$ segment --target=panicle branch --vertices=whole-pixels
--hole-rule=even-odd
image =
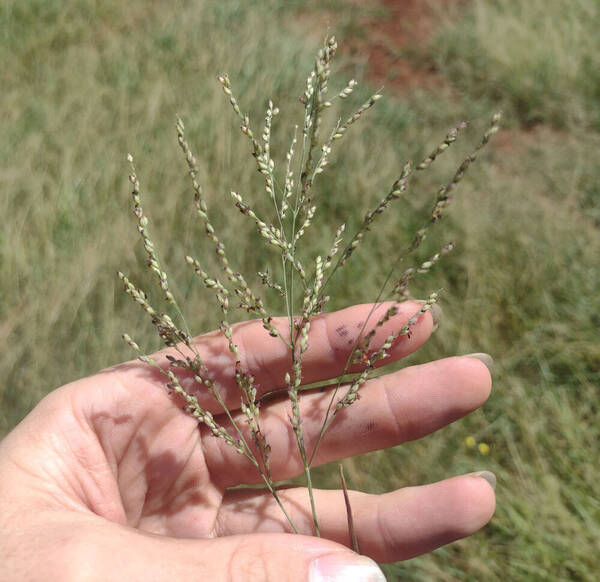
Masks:
[[[298,125],[294,126],[294,132],[292,140],[286,156],[286,166],[284,184],[284,189],[281,202],[280,211],[281,220],[283,221],[286,217],[286,213],[289,207],[289,201],[292,195],[294,187],[294,173],[292,169],[292,162],[297,141],[296,135]]]
[[[411,267],[404,271],[404,272],[394,286],[392,293],[395,298],[399,301],[403,301],[409,298],[409,283],[419,274],[426,274],[438,262],[440,258],[452,251],[455,247],[454,242],[450,242],[443,247],[439,252],[435,254],[428,260],[424,262],[418,267]]]
[[[276,212],[279,216],[275,194],[275,182],[273,173],[275,165],[270,153],[270,145],[272,121],[273,117],[279,113],[279,109],[274,106],[272,101],[269,100],[265,121],[263,136],[263,153],[257,159],[258,169],[265,176],[266,191],[269,196],[274,202]]]
[[[196,419],[200,423],[204,424],[214,436],[223,440],[240,454],[246,455],[246,451],[241,440],[237,440],[232,437],[224,427],[218,424],[211,412],[206,410],[201,407],[196,396],[188,393],[181,385],[177,377],[172,370],[166,370],[159,365],[153,358],[145,355],[139,355],[140,360],[156,369],[164,376],[168,379],[166,386],[170,393],[176,393],[185,403],[184,410]],[[137,352],[141,352],[139,346],[128,334],[124,333],[121,338]]]
[[[157,254],[154,245],[149,236],[147,228],[148,224],[148,219],[145,215],[141,206],[140,191],[140,185],[131,154],[128,154],[128,160],[131,166],[131,172],[129,179],[133,188],[132,195],[134,206],[133,210],[138,222],[138,232],[140,233],[147,256],[147,265],[156,275],[165,298],[170,304],[176,304],[175,300],[169,288],[168,280],[166,272],[161,269]]]
[[[374,106],[377,101],[381,99],[383,95],[379,92],[377,92],[370,96],[368,100],[363,103],[352,115],[347,118],[345,122],[340,125],[338,125],[329,138],[329,143],[336,141],[342,138],[350,127],[358,121],[367,110]]]
[[[348,83],[346,87],[338,94],[338,98],[339,98],[343,100],[350,96],[354,90],[354,89],[357,85],[358,84],[356,80],[352,79],[348,82]]]
[[[295,248],[286,241],[281,230],[273,225],[269,225],[259,218],[256,214],[244,201],[240,194],[232,191],[231,195],[235,202],[236,207],[240,210],[241,213],[247,216],[254,221],[260,234],[265,238],[269,245],[280,249],[283,259],[292,264],[303,283],[306,278],[306,273],[302,265],[298,259],[294,257]]]
[[[314,74],[309,77],[305,94],[305,116],[304,135],[308,144],[306,160],[301,175],[301,200],[303,208],[307,210],[311,203],[311,197],[309,193],[312,183],[311,175],[314,167],[314,151],[317,146],[324,108],[331,106],[329,102],[324,99],[328,89],[328,82],[331,71],[331,61],[337,49],[337,42],[334,36],[327,39],[324,47],[319,52],[315,61]]]
[[[241,213],[254,221],[260,234],[264,237],[268,244],[282,250],[287,260],[292,261],[290,253],[290,245],[287,243],[281,230],[273,225],[268,224],[258,217],[238,192],[232,191],[230,194],[234,201],[236,206]]]
[[[404,167],[400,176],[394,183],[390,191],[380,202],[374,209],[367,212],[359,229],[350,242],[342,254],[337,266],[342,267],[354,252],[364,238],[374,220],[386,210],[392,201],[399,199],[406,190],[408,185],[408,179],[412,171],[412,166],[410,162],[407,162]]]
[[[410,251],[418,248],[426,238],[429,228],[443,217],[444,212],[452,200],[454,191],[462,180],[471,165],[476,159],[480,151],[489,141],[492,136],[498,131],[501,118],[501,113],[496,113],[493,117],[490,126],[483,135],[480,142],[469,156],[467,156],[457,169],[451,180],[437,191],[434,205],[429,220],[422,228],[418,230],[410,246]]]
[[[260,142],[256,139],[249,125],[249,116],[241,111],[237,100],[233,94],[231,88],[231,84],[227,74],[224,74],[217,77],[222,86],[224,92],[229,98],[229,100],[234,112],[238,115],[242,122],[240,128],[243,134],[247,136],[252,145],[253,151],[253,156],[258,160],[263,152]]]
[[[419,321],[420,317],[432,308],[439,298],[438,293],[430,293],[429,297],[422,305],[422,306],[399,330],[392,333],[385,339],[381,347],[366,357],[361,358],[364,363],[364,369],[349,387],[344,395],[338,402],[334,410],[329,422],[331,422],[339,410],[352,404],[358,399],[358,391],[367,379],[370,372],[378,361],[389,357],[389,351],[398,339],[403,336],[410,336],[413,326]],[[376,327],[380,327],[398,312],[394,306],[387,310],[385,315],[378,323]],[[368,334],[369,342],[374,334]],[[358,352],[365,355],[360,346]]]
[[[138,288],[119,270],[117,274],[124,285],[124,290],[132,299],[136,303],[151,317],[151,320],[165,346],[172,347],[181,342],[190,347],[191,337],[187,332],[178,328],[166,313],[159,312],[151,306],[144,291]]]
[[[217,257],[228,279],[234,286],[234,290],[240,301],[240,307],[244,309],[249,313],[258,313],[263,320],[263,325],[272,336],[276,337],[280,335],[272,324],[270,315],[266,312],[263,302],[251,289],[241,273],[232,269],[227,255],[225,246],[218,237],[208,215],[208,210],[201,186],[198,181],[198,175],[197,162],[185,138],[183,121],[178,118],[176,126],[178,137],[178,142],[185,156],[194,192],[194,201],[197,213],[204,223],[206,236],[214,244]],[[195,266],[194,261],[190,262],[186,256],[187,263]]]
[[[451,144],[455,142],[458,136],[459,132],[467,127],[467,122],[463,122],[456,127],[450,130],[443,141],[416,167],[416,170],[422,171],[426,169],[436,160],[438,156],[445,152],[449,148]]]

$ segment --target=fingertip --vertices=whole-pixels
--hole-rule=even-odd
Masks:
[[[472,400],[472,411],[482,406],[490,396],[492,388],[492,381],[491,370],[493,363],[493,359],[488,354],[482,353],[477,353],[466,355],[458,358],[458,362],[461,367],[461,375],[463,379],[463,388],[469,392]]]
[[[495,494],[488,480],[480,472],[476,474],[461,475],[426,485],[407,488],[381,496],[377,513],[380,517],[377,522],[380,533],[379,543],[361,542],[361,547],[378,560],[384,562],[408,559],[432,551],[441,546],[472,535],[484,527],[492,518],[495,508]]]
[[[464,476],[465,484],[471,504],[469,531],[468,535],[477,531],[487,524],[491,519],[495,511],[496,501],[495,493],[496,483],[496,475],[490,471],[485,470],[477,472]]]
[[[447,516],[450,534],[448,541],[468,537],[483,528],[491,519],[494,513],[496,503],[494,490],[489,479],[494,474],[488,471],[481,471],[445,480],[439,483],[441,497],[445,502],[447,507],[452,507]]]
[[[474,353],[466,354],[466,356],[477,360],[483,363],[491,374],[494,365],[494,361],[491,355],[483,352],[478,352]]]
[[[497,480],[495,474],[490,471],[485,470],[478,472],[474,473],[474,476],[480,477],[486,480],[492,489],[493,490],[495,491]]]

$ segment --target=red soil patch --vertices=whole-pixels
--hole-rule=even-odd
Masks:
[[[364,23],[366,33],[363,39],[350,39],[352,46],[357,53],[368,55],[368,74],[372,82],[385,84],[386,88],[399,92],[409,91],[417,88],[436,89],[445,84],[444,78],[439,74],[429,54],[430,43],[438,27],[437,17],[432,3],[425,0],[379,0],[387,13],[384,17],[375,18]],[[436,6],[449,7],[463,2],[466,0],[437,0]]]

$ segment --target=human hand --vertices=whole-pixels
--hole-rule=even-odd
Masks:
[[[289,525],[267,490],[229,490],[236,485],[260,482],[253,465],[181,410],[181,402],[167,393],[162,376],[144,364],[134,360],[64,386],[48,395],[0,445],[0,578],[6,582],[26,580],[78,581],[285,580],[384,580],[374,563],[343,546],[349,542],[344,501],[340,491],[315,491],[323,539],[312,537],[312,518],[305,488],[280,490],[280,496],[303,535],[288,535]],[[321,443],[315,465],[420,438],[476,409],[488,398],[491,382],[488,369],[479,359],[464,356],[448,358],[372,379],[362,386],[358,403],[342,410]],[[477,531],[490,519],[494,509],[494,493],[485,477],[468,475],[379,495],[349,492],[361,551],[380,563],[406,559]],[[314,318],[310,333],[310,346],[304,357],[304,381],[309,384],[342,373],[354,336],[371,308],[365,305]],[[259,320],[234,326],[234,336],[247,369],[264,393],[282,387],[289,356],[281,340],[267,336]],[[272,447],[271,468],[275,481],[287,479],[303,471],[289,423],[289,402],[274,398],[261,408],[262,427]],[[239,407],[239,396],[233,375],[233,361],[222,334],[214,332],[194,340],[232,412]],[[326,389],[302,393],[301,406],[307,451],[316,438],[329,400]],[[402,358],[423,345],[434,327],[430,312],[420,318],[410,337],[403,336],[384,363]],[[397,329],[419,308],[405,302],[389,325]],[[197,393],[200,405],[217,415],[220,424],[228,425],[211,395]],[[153,357],[166,366],[166,349]],[[386,327],[375,338],[374,345],[386,336]]]

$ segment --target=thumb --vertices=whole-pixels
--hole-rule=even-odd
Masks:
[[[90,536],[80,537],[79,548],[74,553],[78,558],[71,565],[81,572],[95,573],[89,580],[107,580],[131,582],[178,582],[185,580],[226,582],[385,582],[385,577],[375,562],[368,558],[357,554],[340,544],[319,538],[292,534],[261,534],[239,535],[203,540],[164,537],[145,533],[125,527],[116,527],[112,524],[110,535],[99,535],[97,528]]]
[[[243,581],[248,582],[278,581],[300,582],[385,582],[385,577],[375,562],[369,558],[359,555],[340,544],[314,537],[290,534],[253,534],[226,537],[199,543],[203,546],[201,551],[210,561],[202,560],[202,567],[208,567],[209,579],[225,582]],[[218,563],[214,557],[219,556]]]

